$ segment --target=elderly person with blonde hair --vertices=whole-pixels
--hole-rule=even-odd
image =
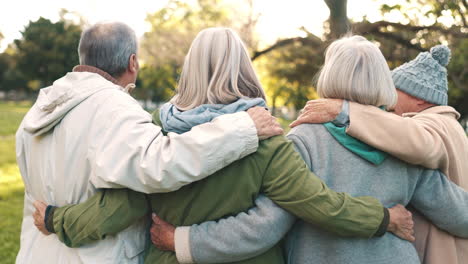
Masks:
[[[246,211],[254,205],[254,201],[262,192],[280,206],[317,227],[342,236],[351,236],[367,238],[385,235],[386,229],[411,239],[411,222],[407,222],[408,215],[401,212],[401,207],[386,209],[374,198],[369,196],[354,198],[344,193],[337,193],[331,190],[315,175],[311,172],[295,149],[293,144],[284,137],[278,136],[261,142],[257,152],[215,173],[204,180],[193,183],[174,192],[148,195],[148,203],[138,203],[135,197],[146,197],[142,194],[123,190],[104,190],[81,204],[52,209],[46,220],[47,229],[55,232],[66,245],[76,247],[115,234],[150,211],[154,211],[161,217],[178,226],[189,225],[220,218]],[[200,32],[193,42],[184,64],[176,96],[153,117],[170,134],[187,132],[193,127],[207,122],[219,116],[244,110],[254,106],[265,106],[264,93],[253,68],[247,52],[240,38],[232,30],[224,28],[210,28]],[[189,256],[176,255],[172,252],[150,247],[145,263],[176,263]],[[263,251],[260,255],[244,261],[242,263],[283,263],[284,259],[280,245],[276,245]],[[175,237],[182,239],[177,245],[188,246],[189,233],[182,229]],[[289,227],[295,219],[289,215],[282,217],[282,225]],[[296,142],[296,148],[303,148],[300,142]],[[216,156],[214,162],[224,162]],[[173,249],[170,245],[167,249]]]
[[[460,237],[468,237],[468,193],[449,181],[440,171],[430,170],[407,164],[365,144],[347,135],[344,128],[331,123],[323,124],[304,124],[292,129],[288,136],[295,144],[310,169],[322,178],[326,184],[335,190],[356,195],[366,195],[377,197],[386,207],[398,203],[414,206],[436,225],[440,228]],[[257,207],[237,216],[187,227],[177,227],[175,234],[176,251],[178,255],[189,255],[188,262],[209,263],[217,263],[248,258],[260,254],[277,242],[276,238],[288,230],[283,220],[287,213],[275,205],[258,201]],[[325,63],[319,76],[317,85],[319,96],[326,98],[340,98],[359,103],[385,108],[391,108],[396,104],[397,96],[388,66],[377,46],[360,36],[344,37],[333,42],[327,50],[325,57]],[[420,263],[417,252],[411,243],[400,239],[389,233],[382,237],[366,239],[358,238],[343,238],[300,220],[293,225],[286,238],[285,250],[288,263],[330,263],[381,264]],[[173,229],[159,218],[152,228],[152,235],[166,238],[155,242],[158,246],[174,243],[169,239]],[[190,237],[184,240],[180,234],[184,228]]]

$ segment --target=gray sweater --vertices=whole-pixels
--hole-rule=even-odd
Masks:
[[[461,237],[468,237],[468,193],[449,181],[441,172],[410,165],[391,157],[378,166],[373,165],[349,151],[336,141],[322,125],[304,124],[293,129],[288,136],[293,142],[311,170],[321,177],[330,188],[356,196],[367,195],[377,197],[387,208],[399,203],[405,205],[411,204],[442,229]],[[251,257],[261,253],[278,242],[294,221],[294,217],[264,197],[260,197],[256,202],[257,207],[237,216],[215,222],[208,222],[190,227],[190,246],[193,259],[198,263],[209,263],[230,262]],[[400,239],[389,233],[381,237],[368,239],[342,238],[318,229],[311,225],[298,220],[286,237],[285,249],[288,263],[357,263],[420,263],[414,247],[408,242]]]

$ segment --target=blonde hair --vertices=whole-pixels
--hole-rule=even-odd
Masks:
[[[327,49],[325,57],[325,62],[318,78],[317,87],[318,96],[325,98],[331,98],[344,99],[362,104],[378,106],[394,107],[397,101],[397,93],[392,79],[390,70],[383,55],[377,46],[361,36],[352,36],[342,38],[333,42]]]
[[[181,75],[177,89],[177,94],[172,98],[171,102],[180,110],[188,110],[203,104],[229,104],[242,97],[256,98],[260,97],[265,99],[265,95],[262,87],[253,68],[250,58],[242,41],[238,35],[232,30],[228,28],[209,28],[200,32],[195,38],[185,59]]]

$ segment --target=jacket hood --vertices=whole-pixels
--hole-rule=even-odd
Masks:
[[[44,134],[52,129],[65,117],[68,112],[92,95],[100,91],[107,89],[118,89],[123,91],[122,87],[116,85],[95,73],[85,72],[69,72],[63,77],[55,81],[51,86],[41,89],[36,102],[26,115],[23,121],[24,130],[36,136]]]

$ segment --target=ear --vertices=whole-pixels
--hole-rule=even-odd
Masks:
[[[136,54],[133,54],[130,56],[128,68],[130,72],[135,73],[138,71],[139,67],[139,66]]]

